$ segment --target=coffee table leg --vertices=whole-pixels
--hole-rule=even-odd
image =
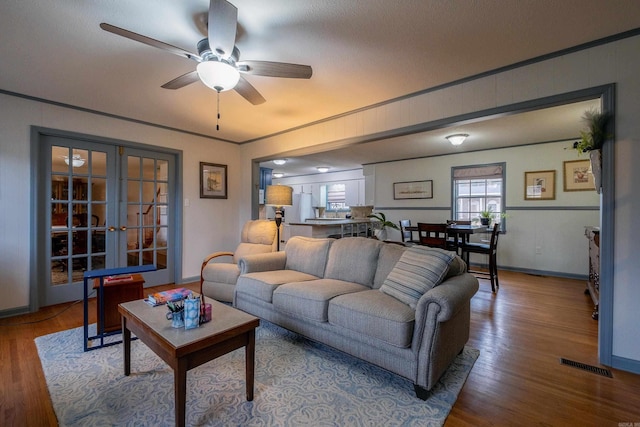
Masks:
[[[131,359],[130,360],[131,346],[131,331],[127,327],[126,323],[126,319],[123,315],[122,320],[122,334],[123,338],[124,366],[124,375],[129,377],[130,373]]]
[[[254,383],[255,361],[255,330],[253,329],[248,332],[248,337],[247,344],[245,349],[246,369],[246,395],[247,401],[252,401],[254,396]]]
[[[174,374],[174,389],[175,411],[175,425],[180,427],[185,426],[186,408],[186,386],[187,372],[186,361],[179,359]]]

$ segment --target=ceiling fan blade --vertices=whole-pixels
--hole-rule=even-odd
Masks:
[[[213,53],[224,59],[228,59],[232,55],[235,44],[237,25],[237,8],[232,4],[225,0],[211,0],[210,5],[208,19],[208,37],[210,47]]]
[[[253,105],[258,105],[267,101],[264,98],[247,80],[240,76],[238,83],[233,89]]]
[[[193,83],[200,80],[197,71],[193,71],[189,72],[180,76],[161,86],[162,88],[167,89],[178,89]]]
[[[153,47],[161,49],[182,57],[200,62],[201,62],[201,58],[197,55],[177,47],[157,40],[128,30],[105,23],[101,23],[100,26],[103,30]]]
[[[304,65],[265,61],[246,60],[248,61],[241,61],[237,63],[238,69],[242,72],[255,75],[273,77],[294,78],[309,79],[312,75],[312,69],[310,66]]]

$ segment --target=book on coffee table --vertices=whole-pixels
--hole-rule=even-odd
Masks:
[[[153,294],[149,294],[147,301],[151,305],[160,305],[165,304],[168,302],[173,302],[188,298],[192,293],[192,291],[186,288],[177,288],[159,292]]]

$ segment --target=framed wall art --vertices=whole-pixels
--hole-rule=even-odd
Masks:
[[[200,162],[200,198],[227,199],[227,165]]]
[[[589,172],[590,166],[590,160],[585,160],[565,161],[563,164],[563,169],[564,183],[563,188],[565,192],[574,191],[588,191],[595,190],[594,180],[593,175]]]
[[[555,184],[556,170],[548,170],[546,171],[537,171],[525,172],[525,200],[555,200]]]
[[[433,198],[433,180],[425,180],[423,181],[397,182],[393,184],[394,200],[411,199],[428,199]]]

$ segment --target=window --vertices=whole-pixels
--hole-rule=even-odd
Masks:
[[[501,215],[504,211],[505,179],[505,163],[481,165],[452,168],[453,196],[453,219],[458,220],[464,220],[479,221],[480,213],[487,210],[495,213],[493,221],[501,224],[502,231],[504,231],[504,226]]]
[[[332,184],[321,187],[321,200],[326,200],[325,206],[327,212],[348,211],[349,207],[346,203],[346,184]]]

